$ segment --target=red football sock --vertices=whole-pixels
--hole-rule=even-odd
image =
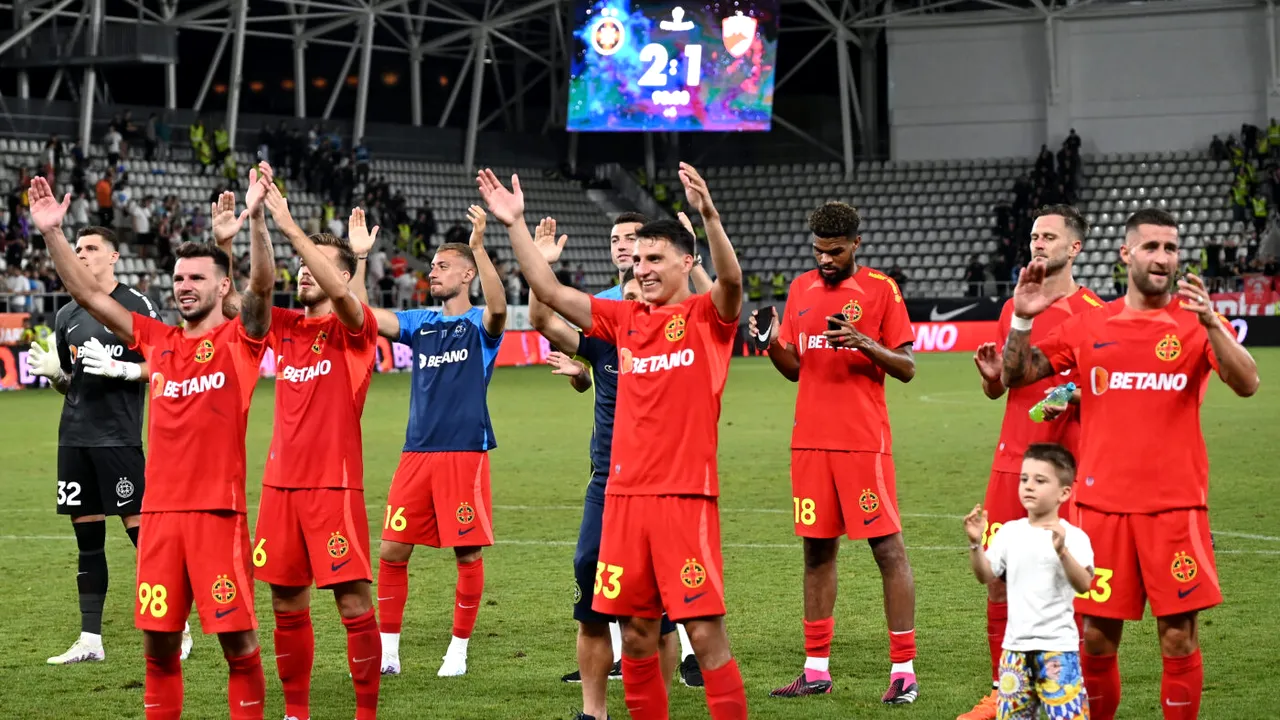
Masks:
[[[625,703],[633,720],[668,720],[668,703],[667,688],[661,673],[659,655],[656,653],[650,657],[637,660],[624,654],[621,661],[623,677]],[[704,670],[704,681],[707,674]]]
[[[315,640],[309,609],[298,611],[275,611],[276,626],[274,636],[277,669],[281,681],[285,703],[285,715],[305,719],[310,717],[309,704],[310,683],[314,658]]]
[[[897,633],[890,631],[890,663],[904,663],[915,659],[917,652],[914,631],[913,630]]]
[[[343,618],[342,622],[346,628],[349,666],[355,690],[356,700],[356,720],[376,720],[380,681],[381,642],[375,612],[371,609],[366,613],[355,618]]]
[[[736,661],[732,657],[726,665],[713,670],[703,669],[706,699],[711,720],[745,720],[747,716],[747,702],[743,682]]]
[[[1080,657],[1084,684],[1088,694],[1092,720],[1114,720],[1121,696],[1121,681],[1116,655],[1091,655],[1085,654]]]
[[[987,600],[987,631],[993,682],[999,682],[999,666],[1003,650],[1003,640],[1006,630],[1008,618],[1008,603],[997,603]]]
[[[475,625],[484,585],[484,576],[483,557],[469,563],[457,562],[458,578],[455,595],[454,619],[452,632],[453,636],[469,640]]]
[[[227,657],[229,669],[228,696],[231,720],[264,720],[265,680],[261,660],[261,648],[255,648],[250,654],[235,658]]]
[[[1161,689],[1163,716],[1165,720],[1195,720],[1198,716],[1204,681],[1202,658],[1201,652],[1198,648],[1193,654],[1183,657],[1163,657],[1163,671]]]
[[[830,648],[834,632],[834,617],[829,617],[822,620],[815,621],[803,620],[806,657],[822,658],[830,657]]]
[[[380,559],[377,583],[377,594],[379,605],[379,616],[381,620],[381,632],[399,634],[401,630],[408,589],[407,562],[391,562]]]
[[[178,653],[166,658],[146,657],[146,664],[144,698],[145,716],[146,720],[180,720],[183,708],[183,681],[181,661]]]

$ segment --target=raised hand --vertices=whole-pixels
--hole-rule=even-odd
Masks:
[[[749,332],[754,337],[763,345],[770,345],[776,338],[779,330],[777,320],[777,309],[771,306],[769,316],[764,320],[768,323],[763,333],[759,328],[759,309],[753,310],[749,317]]]
[[[278,228],[282,229],[295,223],[289,211],[287,199],[284,198],[279,189],[274,183],[269,183],[265,187],[263,202],[270,213]]]
[[[534,234],[534,243],[548,264],[553,266],[559,259],[567,240],[567,235],[560,235],[559,239],[556,238],[556,219],[547,216],[539,222]]]
[[[1053,546],[1055,551],[1058,555],[1062,555],[1065,550],[1065,530],[1062,526],[1060,520],[1050,527],[1052,535]]]
[[[976,505],[965,517],[963,521],[965,530],[970,542],[976,544],[981,543],[985,531],[987,526],[987,513],[980,505]]]
[[[38,342],[31,345],[28,352],[28,364],[32,373],[52,380],[62,374],[60,361],[56,351],[52,350],[47,350]]]
[[[367,255],[375,244],[379,226],[374,226],[370,231],[366,225],[365,211],[357,206],[351,210],[348,223],[348,238],[353,252],[358,256]]]
[[[237,216],[236,211],[236,202],[234,193],[225,190],[211,206],[211,226],[215,243],[221,247],[230,244],[243,226],[250,213],[249,208]]]
[[[1179,301],[1180,307],[1196,314],[1202,325],[1210,327],[1219,322],[1202,279],[1196,275],[1188,273],[1179,281],[1177,294]]]
[[[263,162],[261,166],[267,169],[262,173],[256,168],[249,168],[249,185],[246,192],[246,212],[253,216],[259,216],[263,209],[263,202],[268,186],[275,186],[271,179],[269,167]]]
[[[29,207],[31,220],[43,234],[56,228],[60,228],[70,203],[70,193],[66,194],[61,203],[57,201],[46,179],[42,177],[35,177],[31,182],[28,192]]]
[[[686,214],[682,211],[677,213],[677,219],[686,230],[692,235],[696,236],[693,225]]]
[[[1065,294],[1049,295],[1043,285],[1046,274],[1047,262],[1042,258],[1036,258],[1021,270],[1014,293],[1014,313],[1020,317],[1027,318],[1032,318],[1042,313]]]
[[[483,239],[486,226],[486,215],[483,209],[477,205],[472,205],[468,208],[467,215],[472,227],[472,231],[470,235],[469,244],[473,251],[483,249]]]
[[[586,367],[566,355],[557,351],[554,351],[548,354],[547,363],[553,367],[552,374],[570,377],[574,377],[582,375],[586,373]]]
[[[522,220],[524,209],[524,199],[520,184],[517,176],[513,174],[511,178],[512,189],[508,190],[497,178],[491,169],[483,169],[477,176],[478,189],[488,208],[503,225],[509,227]]]
[[[691,165],[681,162],[678,174],[685,190],[686,198],[691,206],[705,217],[716,212],[706,182]]]
[[[1004,361],[998,352],[996,343],[988,342],[980,345],[974,356],[974,361],[982,377],[990,382],[994,382],[1000,379]]]

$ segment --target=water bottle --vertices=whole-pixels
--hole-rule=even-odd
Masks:
[[[1045,421],[1045,413],[1044,409],[1046,405],[1064,405],[1068,403],[1076,389],[1076,385],[1073,381],[1055,388],[1042,400],[1034,405],[1029,411],[1029,416],[1032,421],[1038,423]]]

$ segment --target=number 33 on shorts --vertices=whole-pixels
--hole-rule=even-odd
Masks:
[[[620,593],[620,579],[623,574],[623,568],[615,565],[608,565],[602,562],[597,562],[593,594],[601,595],[610,600],[616,599]]]

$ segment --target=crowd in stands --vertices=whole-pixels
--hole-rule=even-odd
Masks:
[[[1278,275],[1277,259],[1280,255],[1280,124],[1272,117],[1268,126],[1242,125],[1238,136],[1230,134],[1225,141],[1215,134],[1210,143],[1209,151],[1214,160],[1229,161],[1233,169],[1233,182],[1227,193],[1227,201],[1232,212],[1232,231],[1225,237],[1207,238],[1201,256],[1188,263],[1191,271],[1201,271],[1213,290],[1234,291],[1242,289],[1245,276],[1259,274],[1271,277]]]

